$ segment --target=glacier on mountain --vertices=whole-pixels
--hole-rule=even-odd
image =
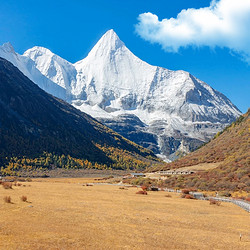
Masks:
[[[28,50],[22,55],[16,54],[10,44],[0,46],[0,56],[10,61],[28,77],[49,93],[70,102],[77,108],[91,115],[131,140],[152,150],[156,153],[172,159],[176,157],[177,153],[185,153],[195,148],[208,140],[217,132],[236,119],[241,113],[225,96],[185,71],[174,71],[151,65],[141,60],[132,53],[119,38],[113,30],[108,30],[90,52],[86,58],[74,64],[69,62],[45,48],[36,46]]]

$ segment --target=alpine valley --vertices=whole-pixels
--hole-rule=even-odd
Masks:
[[[189,73],[184,71],[174,71],[151,65],[141,60],[132,53],[119,38],[113,30],[108,30],[90,52],[86,58],[74,64],[69,62],[45,48],[37,46],[27,50],[22,56],[15,52],[11,44],[7,43],[0,47],[0,56],[11,62],[25,75],[47,92],[68,102],[78,109],[92,116],[128,139],[148,149],[168,160],[175,159],[178,155],[190,152],[213,137],[216,133],[235,120],[242,114],[225,96]]]

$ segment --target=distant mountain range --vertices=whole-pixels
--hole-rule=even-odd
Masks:
[[[117,158],[121,159],[126,163],[126,156],[133,165],[139,165],[140,161],[149,162],[146,158],[153,160],[157,160],[153,153],[124,138],[88,115],[75,108],[71,105],[60,99],[56,98],[42,90],[7,60],[0,58],[0,159],[0,166],[3,166],[12,157],[31,159],[42,156],[44,152],[51,153],[58,156],[64,155],[80,159],[87,160],[92,163],[105,164],[109,167],[117,163]],[[41,162],[37,161],[36,166],[44,167]],[[14,169],[18,168],[18,165],[13,165]],[[18,161],[14,158],[14,164]],[[130,168],[127,162],[126,168]]]
[[[174,177],[168,179],[166,184],[169,186],[191,187],[198,188],[204,190],[244,190],[248,192],[250,191],[250,108],[247,113],[240,117],[223,131],[218,133],[211,141],[199,149],[174,162],[167,164],[163,168],[154,169],[154,171],[159,170],[164,170],[192,166],[202,163],[219,163],[218,167],[214,169],[190,175],[180,179],[182,181],[178,183],[178,178]]]
[[[175,159],[178,154],[186,153],[193,150],[211,138],[219,131],[236,119],[242,114],[225,96],[185,71],[174,71],[151,65],[141,60],[132,53],[119,38],[113,30],[108,30],[90,52],[86,58],[74,64],[67,61],[43,47],[34,47],[28,50],[22,55],[16,53],[10,44],[4,44],[0,49],[0,56],[10,61],[29,78],[47,92],[68,102],[78,109],[87,113],[94,117],[125,137],[143,146],[168,159]]]

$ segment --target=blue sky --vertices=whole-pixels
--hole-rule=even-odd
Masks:
[[[23,1],[15,0],[0,1],[0,44],[10,41],[17,52],[22,53],[27,49],[37,45],[45,47],[64,58],[73,63],[85,57],[94,45],[107,30],[114,29],[120,38],[133,53],[146,62],[174,70],[184,69],[227,96],[242,112],[246,112],[250,104],[250,52],[249,34],[235,25],[250,27],[250,18],[237,18],[237,14],[244,17],[241,13],[249,9],[244,6],[236,9],[231,3],[236,1],[240,5],[242,1],[250,4],[250,0],[221,0],[221,2],[230,1],[233,10],[237,9],[237,13],[232,13],[228,23],[222,23],[222,27],[230,27],[226,30],[218,29],[219,25],[210,21],[211,13],[207,11],[201,14],[194,9],[209,7],[211,1],[205,0],[128,0],[124,1],[114,0],[93,0],[89,1],[81,0],[64,1],[32,0]],[[203,27],[198,26],[205,20],[205,32],[201,32]],[[174,22],[174,32],[165,28],[171,26]],[[229,11],[225,14],[232,12],[222,5],[221,9]],[[245,12],[246,17],[250,16],[250,12]],[[192,33],[189,37],[187,30]],[[198,15],[200,19],[195,23]],[[183,31],[183,26],[188,29]],[[234,33],[236,30],[241,33]],[[147,17],[144,13],[149,13]],[[206,24],[211,24],[208,28]],[[178,34],[177,30],[181,30]]]

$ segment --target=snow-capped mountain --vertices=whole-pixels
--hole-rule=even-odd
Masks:
[[[218,131],[237,118],[241,113],[226,97],[189,73],[184,71],[174,71],[151,65],[141,60],[132,53],[119,38],[113,30],[108,30],[89,53],[87,57],[77,63],[73,64],[54,54],[50,50],[40,47],[35,47],[28,50],[21,56],[12,51],[17,57],[22,59],[20,64],[13,64],[29,77],[25,71],[27,67],[32,80],[40,86],[44,86],[39,82],[39,78],[34,79],[30,69],[27,65],[27,61],[45,77],[65,91],[64,99],[70,102],[79,109],[95,117],[126,137],[135,142],[151,149],[156,153],[167,156],[173,155],[176,151],[187,152],[193,149],[210,138]],[[63,98],[58,90],[47,87],[46,91],[58,97]],[[0,48],[0,56],[10,60],[3,56]]]
[[[61,87],[66,90],[67,96],[70,100],[72,89],[76,84],[76,78],[77,72],[75,68],[71,63],[56,55],[46,48],[36,46],[26,51],[23,55],[24,56],[31,59],[35,62],[35,67],[45,76],[55,83]],[[57,96],[57,92],[55,92],[54,95]]]
[[[6,43],[1,46],[0,47],[0,57],[4,58],[10,62],[15,66],[25,75],[31,80],[37,84],[38,86],[49,93],[54,94],[55,92],[57,97],[62,99],[66,99],[66,93],[65,89],[61,87],[56,83],[52,81],[48,78],[43,75],[36,66],[34,61],[32,60],[28,57],[23,55],[19,55],[19,54],[15,52],[13,47],[10,43]]]

